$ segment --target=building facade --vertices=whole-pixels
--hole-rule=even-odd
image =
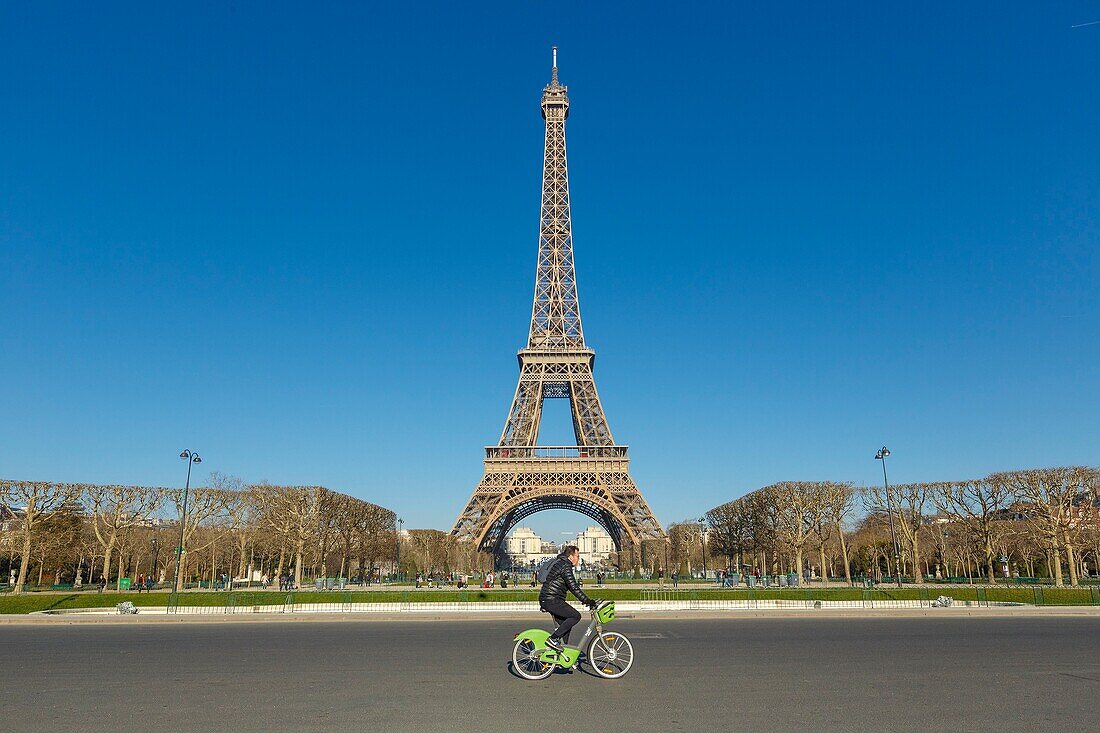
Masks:
[[[604,562],[615,550],[613,539],[610,534],[598,526],[590,526],[576,536],[572,543],[580,549],[582,563],[586,565],[594,565]]]
[[[504,548],[512,565],[526,566],[537,565],[556,556],[560,550],[560,546],[552,542],[544,540],[527,527],[518,527],[505,539]],[[582,567],[595,566],[604,562],[615,550],[613,539],[605,530],[597,526],[590,526],[580,533],[572,540],[564,544],[575,544],[580,550]]]

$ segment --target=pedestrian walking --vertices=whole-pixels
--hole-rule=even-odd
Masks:
[[[101,574],[97,583],[98,587],[98,592],[101,593],[103,592],[106,586],[106,581],[105,577]]]
[[[678,588],[678,584],[679,576],[678,571],[672,571],[671,577],[673,584],[674,588]]]

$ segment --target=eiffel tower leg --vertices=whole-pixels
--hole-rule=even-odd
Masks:
[[[505,491],[511,482],[507,475],[487,472],[480,481],[452,529],[451,534],[461,541],[480,543],[491,521],[495,520],[503,491]]]
[[[596,446],[613,445],[614,441],[596,389],[590,366],[584,365],[576,369],[570,383],[570,387],[574,426],[578,444]]]
[[[500,441],[500,445],[534,445],[537,439],[541,417],[543,394],[543,387],[537,368],[542,365],[524,365],[509,414],[504,427]]]

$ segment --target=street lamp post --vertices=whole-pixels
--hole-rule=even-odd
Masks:
[[[884,480],[884,486],[887,500],[889,524],[894,551],[895,563],[895,571],[898,588],[902,587],[900,560],[900,550],[894,524],[892,499],[887,478],[886,459],[890,454],[889,449],[884,446],[877,451],[875,458],[881,461],[883,470]]]
[[[201,459],[198,454],[186,449],[180,454],[180,458],[185,459],[188,465],[185,487],[180,516],[180,538],[177,550],[177,558],[173,588],[174,592],[180,592],[181,573],[184,551],[185,528],[189,490],[189,482],[192,465],[201,463]]]
[[[159,543],[158,538],[154,536],[151,541],[153,553],[152,565],[150,581],[152,582],[152,578],[156,576],[156,572],[159,549]]]
[[[705,517],[701,517],[698,521],[702,524],[701,531],[702,553],[702,558],[703,580],[707,580],[707,567],[706,563],[707,557],[707,551],[706,546],[707,540],[708,528],[705,522]]]

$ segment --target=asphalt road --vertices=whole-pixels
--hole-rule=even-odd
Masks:
[[[1100,618],[955,618],[915,618],[620,620],[613,627],[634,638],[636,663],[625,679],[607,682],[588,673],[557,674],[542,682],[526,682],[509,672],[512,633],[534,623],[502,619],[443,621],[354,621],[274,623],[0,626],[0,729],[11,731],[234,731],[622,731],[977,731],[1096,730],[1100,723]]]

